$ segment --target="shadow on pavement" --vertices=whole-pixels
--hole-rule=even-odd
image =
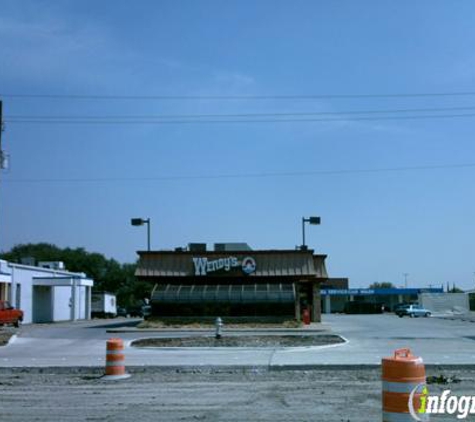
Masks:
[[[84,328],[91,329],[117,328],[124,327],[134,327],[138,325],[143,320],[135,320],[131,321],[123,321],[101,325],[89,326]]]

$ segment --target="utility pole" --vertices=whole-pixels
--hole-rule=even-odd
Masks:
[[[407,279],[409,275],[409,273],[403,273],[404,279],[404,285],[407,290]]]
[[[2,145],[2,134],[4,130],[3,113],[3,107],[2,100],[0,100],[0,171],[3,170],[7,169],[8,165],[7,158],[7,156],[3,150]]]
[[[0,169],[3,169],[4,159],[2,147],[2,133],[4,128],[3,125],[3,104],[1,99],[0,101]]]
[[[4,129],[3,118],[3,104],[1,98],[0,101],[0,174],[1,176],[1,171],[5,168],[5,158],[4,153],[2,147],[2,133]],[[1,181],[1,177],[0,178],[0,183]]]

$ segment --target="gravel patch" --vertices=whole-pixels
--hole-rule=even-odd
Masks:
[[[127,380],[116,382],[105,382],[96,372],[77,374],[3,373],[0,379],[0,411],[2,422],[54,421],[68,422],[105,421],[123,422],[138,421],[144,422],[175,421],[190,422],[194,421],[219,422],[257,421],[262,422],[364,422],[381,421],[381,372],[379,368],[349,370],[340,368],[320,370],[274,372],[258,368],[245,370],[227,369],[222,370],[182,369],[150,372],[145,367],[141,373],[135,373]],[[430,385],[430,391],[434,393],[449,388],[457,395],[465,394],[473,395],[475,390],[475,371],[473,367],[460,370],[454,369],[429,368],[428,375],[460,379],[457,384],[439,386]],[[456,421],[452,414],[433,418],[438,421]]]
[[[298,347],[327,345],[343,343],[344,341],[340,336],[336,335],[277,335],[255,336],[249,335],[231,336],[227,335],[222,337],[221,339],[217,339],[213,336],[196,336],[176,338],[154,338],[142,339],[132,342],[132,346],[139,347],[256,347],[263,348]]]
[[[15,333],[13,330],[5,329],[0,329],[0,347],[3,346],[7,345],[10,339]]]

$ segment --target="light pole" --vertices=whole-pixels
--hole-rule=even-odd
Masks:
[[[8,169],[8,157],[3,150],[2,143],[2,132],[4,131],[3,110],[3,103],[1,99],[0,100],[0,173],[4,170]]]
[[[321,223],[321,218],[319,217],[310,217],[308,218],[302,217],[302,248],[304,251],[307,247],[306,248],[305,237],[305,223],[308,223],[312,225],[320,225]]]
[[[409,275],[409,273],[403,273],[404,279],[404,285],[407,290],[407,279]]]
[[[147,250],[150,251],[150,218],[145,219],[139,218],[132,218],[131,221],[131,225],[134,226],[141,226],[145,224],[147,224]]]
[[[0,173],[2,169],[3,171],[4,165],[4,154],[2,148],[2,133],[4,128],[3,127],[3,104],[1,99],[0,101]]]

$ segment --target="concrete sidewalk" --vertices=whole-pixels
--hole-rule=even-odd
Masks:
[[[348,340],[347,344],[317,347],[281,348],[176,348],[138,349],[129,344],[139,338],[190,335],[190,330],[158,333],[134,332],[120,333],[126,344],[126,364],[132,366],[238,366],[255,367],[262,366],[274,369],[319,367],[323,365],[379,365],[382,357],[390,355],[397,348],[408,347],[428,364],[457,365],[475,365],[475,323],[432,318],[401,319],[391,315],[325,315],[324,326],[331,327],[332,331]],[[111,335],[106,332],[108,326],[97,325],[32,327],[28,328],[10,345],[0,348],[0,366],[7,367],[33,366],[38,367],[69,366],[103,366],[105,362],[105,343]]]

